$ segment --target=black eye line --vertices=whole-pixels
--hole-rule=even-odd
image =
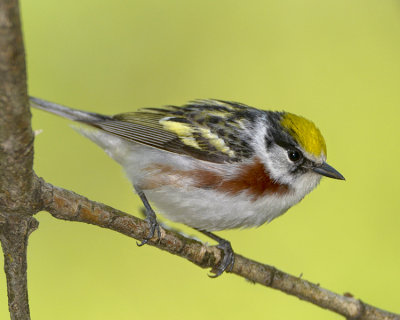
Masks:
[[[277,146],[278,145],[287,151],[294,150],[296,150],[300,152],[301,153],[295,146],[295,145],[292,144],[288,142],[282,141],[276,141]]]

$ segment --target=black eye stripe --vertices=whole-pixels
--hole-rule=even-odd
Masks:
[[[296,146],[289,142],[283,141],[276,141],[276,144],[289,151],[290,150],[297,150],[296,147]]]
[[[268,150],[273,144],[275,144],[287,150],[292,149],[296,149],[296,146],[290,142],[289,141],[277,140],[273,137],[265,136],[265,144]]]

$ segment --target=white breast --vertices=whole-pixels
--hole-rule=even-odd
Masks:
[[[186,224],[192,227],[212,231],[235,228],[255,227],[273,219],[287,211],[293,205],[302,199],[294,194],[280,195],[266,195],[254,201],[245,193],[236,195],[224,194],[211,190],[198,189],[194,188],[185,190],[168,187],[163,187],[155,190],[150,190],[146,193],[148,197],[167,218],[174,221]]]

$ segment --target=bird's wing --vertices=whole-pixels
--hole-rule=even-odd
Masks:
[[[148,108],[134,112],[119,114],[107,119],[94,122],[90,124],[103,130],[131,141],[174,153],[190,156],[198,159],[217,163],[228,162],[236,162],[252,156],[252,149],[248,143],[249,139],[247,129],[260,111],[241,104],[216,100],[197,100],[181,107],[169,106],[162,108]]]

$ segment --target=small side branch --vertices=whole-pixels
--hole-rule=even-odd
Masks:
[[[400,315],[387,312],[364,303],[350,296],[343,296],[322,288],[318,285],[288,274],[268,265],[259,263],[236,254],[232,273],[259,284],[276,289],[342,315],[349,319],[365,320],[370,319],[400,320]],[[148,233],[148,226],[147,222],[100,203],[95,202],[70,191],[56,187],[44,182],[42,189],[44,208],[55,217],[59,219],[87,223],[113,230],[141,241]],[[186,259],[203,268],[215,268],[222,259],[223,252],[219,248],[206,246],[200,242],[186,237],[173,231],[161,229],[161,239],[154,238],[149,240],[148,244]]]
[[[27,286],[27,244],[30,233],[36,229],[38,225],[37,220],[30,216],[14,215],[0,216],[0,240],[4,256],[4,268],[6,274],[10,316],[12,320],[23,320],[30,319]]]

